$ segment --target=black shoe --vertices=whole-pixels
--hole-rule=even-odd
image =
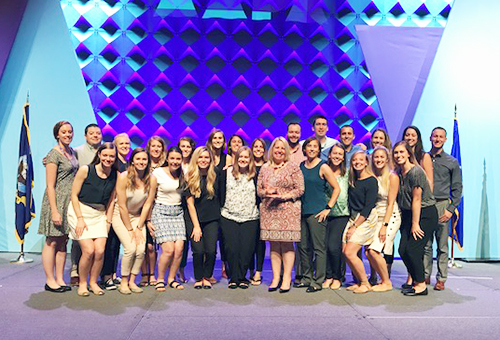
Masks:
[[[231,289],[236,289],[238,288],[238,284],[234,282],[230,282],[228,285],[228,288]]]
[[[60,287],[63,288],[64,292],[70,291],[72,290],[71,286],[65,285]]]
[[[413,296],[428,295],[428,289],[426,288],[422,291],[418,293],[416,292],[414,288],[412,289],[407,291],[403,293],[406,296]]]
[[[112,278],[109,279],[102,283],[102,288],[103,288],[109,291],[114,290],[118,289],[117,288]]]
[[[378,283],[378,281],[377,276],[371,276],[369,279],[369,283],[373,286],[377,285]]]
[[[194,285],[194,289],[200,290],[203,289],[203,285]],[[199,280],[197,283],[200,282]]]
[[[322,288],[321,287],[309,286],[306,291],[308,293],[312,293],[322,290]]]
[[[275,287],[268,287],[268,292],[274,292],[278,290],[279,288],[279,286]]]
[[[54,293],[62,293],[66,291],[63,287],[59,287],[55,289],[53,288],[52,288],[46,284],[45,283],[45,288],[44,286],[45,291],[48,291]]]
[[[403,289],[403,290],[413,288],[413,285],[405,283],[400,287]]]
[[[296,288],[306,288],[310,287],[310,284],[306,284],[306,283],[301,282],[297,284],[292,285]]]
[[[239,286],[239,288],[243,289],[247,289],[249,288],[249,284],[246,282],[240,282],[238,286]]]
[[[284,293],[288,293],[290,290],[290,288],[286,289],[279,289],[279,293],[283,294]]]

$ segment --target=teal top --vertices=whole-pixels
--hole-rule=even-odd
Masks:
[[[350,216],[348,201],[348,191],[349,187],[348,178],[348,171],[346,171],[345,175],[336,177],[337,180],[340,187],[340,193],[337,199],[336,203],[331,211],[329,216],[334,217],[346,216]],[[328,183],[328,199],[330,199],[333,189]]]
[[[302,205],[301,214],[304,215],[310,215],[320,213],[325,207],[328,202],[327,195],[328,190],[327,186],[328,184],[326,179],[320,177],[320,168],[326,162],[321,161],[314,167],[311,169],[305,168],[305,161],[300,164],[300,168],[303,174],[304,179],[305,189],[303,196],[301,198]]]

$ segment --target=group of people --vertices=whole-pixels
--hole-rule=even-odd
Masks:
[[[312,123],[313,136],[301,141],[301,124],[289,123],[286,137],[277,137],[268,148],[264,139],[256,138],[249,147],[242,136],[232,135],[227,142],[222,130],[214,129],[203,146],[198,147],[190,137],[182,137],[177,145],[168,148],[160,136],[151,136],[146,148],[137,148],[130,152],[130,138],[125,134],[116,135],[113,143],[102,143],[101,129],[93,123],[85,128],[86,144],[72,150],[73,127],[66,121],[57,122],[53,131],[57,144],[44,159],[47,176],[47,188],[43,199],[39,233],[46,235],[42,256],[46,279],[45,291],[61,293],[71,290],[63,275],[68,237],[73,239],[71,283],[77,285],[79,296],[101,295],[107,290],[117,289],[122,294],[141,293],[145,285],[151,285],[161,292],[168,287],[182,291],[186,282],[184,273],[189,245],[191,246],[196,289],[210,289],[216,281],[213,276],[218,244],[229,289],[244,289],[261,284],[264,258],[268,241],[273,276],[268,291],[286,293],[293,286],[311,293],[328,288],[334,290],[341,288],[347,262],[356,281],[347,288],[355,293],[385,292],[393,289],[390,277],[394,254],[394,238],[400,230],[399,253],[408,271],[408,278],[401,291],[407,296],[426,295],[432,268],[434,235],[437,241],[438,274],[435,290],[444,290],[447,274],[449,221],[460,200],[462,188],[460,169],[457,161],[442,150],[446,140],[446,129],[435,127],[430,136],[432,147],[429,153],[424,152],[420,130],[414,126],[406,127],[401,141],[393,146],[384,128],[373,131],[369,148],[362,144],[354,144],[354,129],[347,124],[340,129],[340,142],[327,136],[329,120],[319,115]],[[371,273],[369,278],[362,260],[363,247],[370,264]],[[120,277],[116,275],[121,244],[123,248]],[[142,269],[142,281],[135,281]],[[161,256],[157,256],[157,244],[161,249]]]

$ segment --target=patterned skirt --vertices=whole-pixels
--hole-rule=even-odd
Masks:
[[[170,241],[186,240],[186,230],[182,206],[173,206],[156,203],[155,204],[152,211],[151,222],[155,229],[153,234],[157,244],[159,244]]]

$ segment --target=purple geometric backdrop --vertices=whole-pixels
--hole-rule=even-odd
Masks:
[[[87,1],[62,0],[61,2],[98,124],[102,127],[106,140],[123,131],[130,135],[134,146],[144,145],[149,137],[156,134],[162,136],[170,143],[176,143],[181,136],[190,135],[199,143],[204,143],[213,127],[221,128],[226,134],[240,133],[249,141],[259,136],[269,140],[286,133],[286,124],[291,121],[301,121],[304,138],[311,134],[310,118],[318,114],[326,115],[330,122],[330,136],[338,138],[339,126],[353,124],[358,141],[367,142],[372,129],[385,126],[354,27],[360,25],[444,27],[451,8],[447,1],[439,0],[424,3],[420,0],[382,0],[378,1],[358,0],[178,0]]]

